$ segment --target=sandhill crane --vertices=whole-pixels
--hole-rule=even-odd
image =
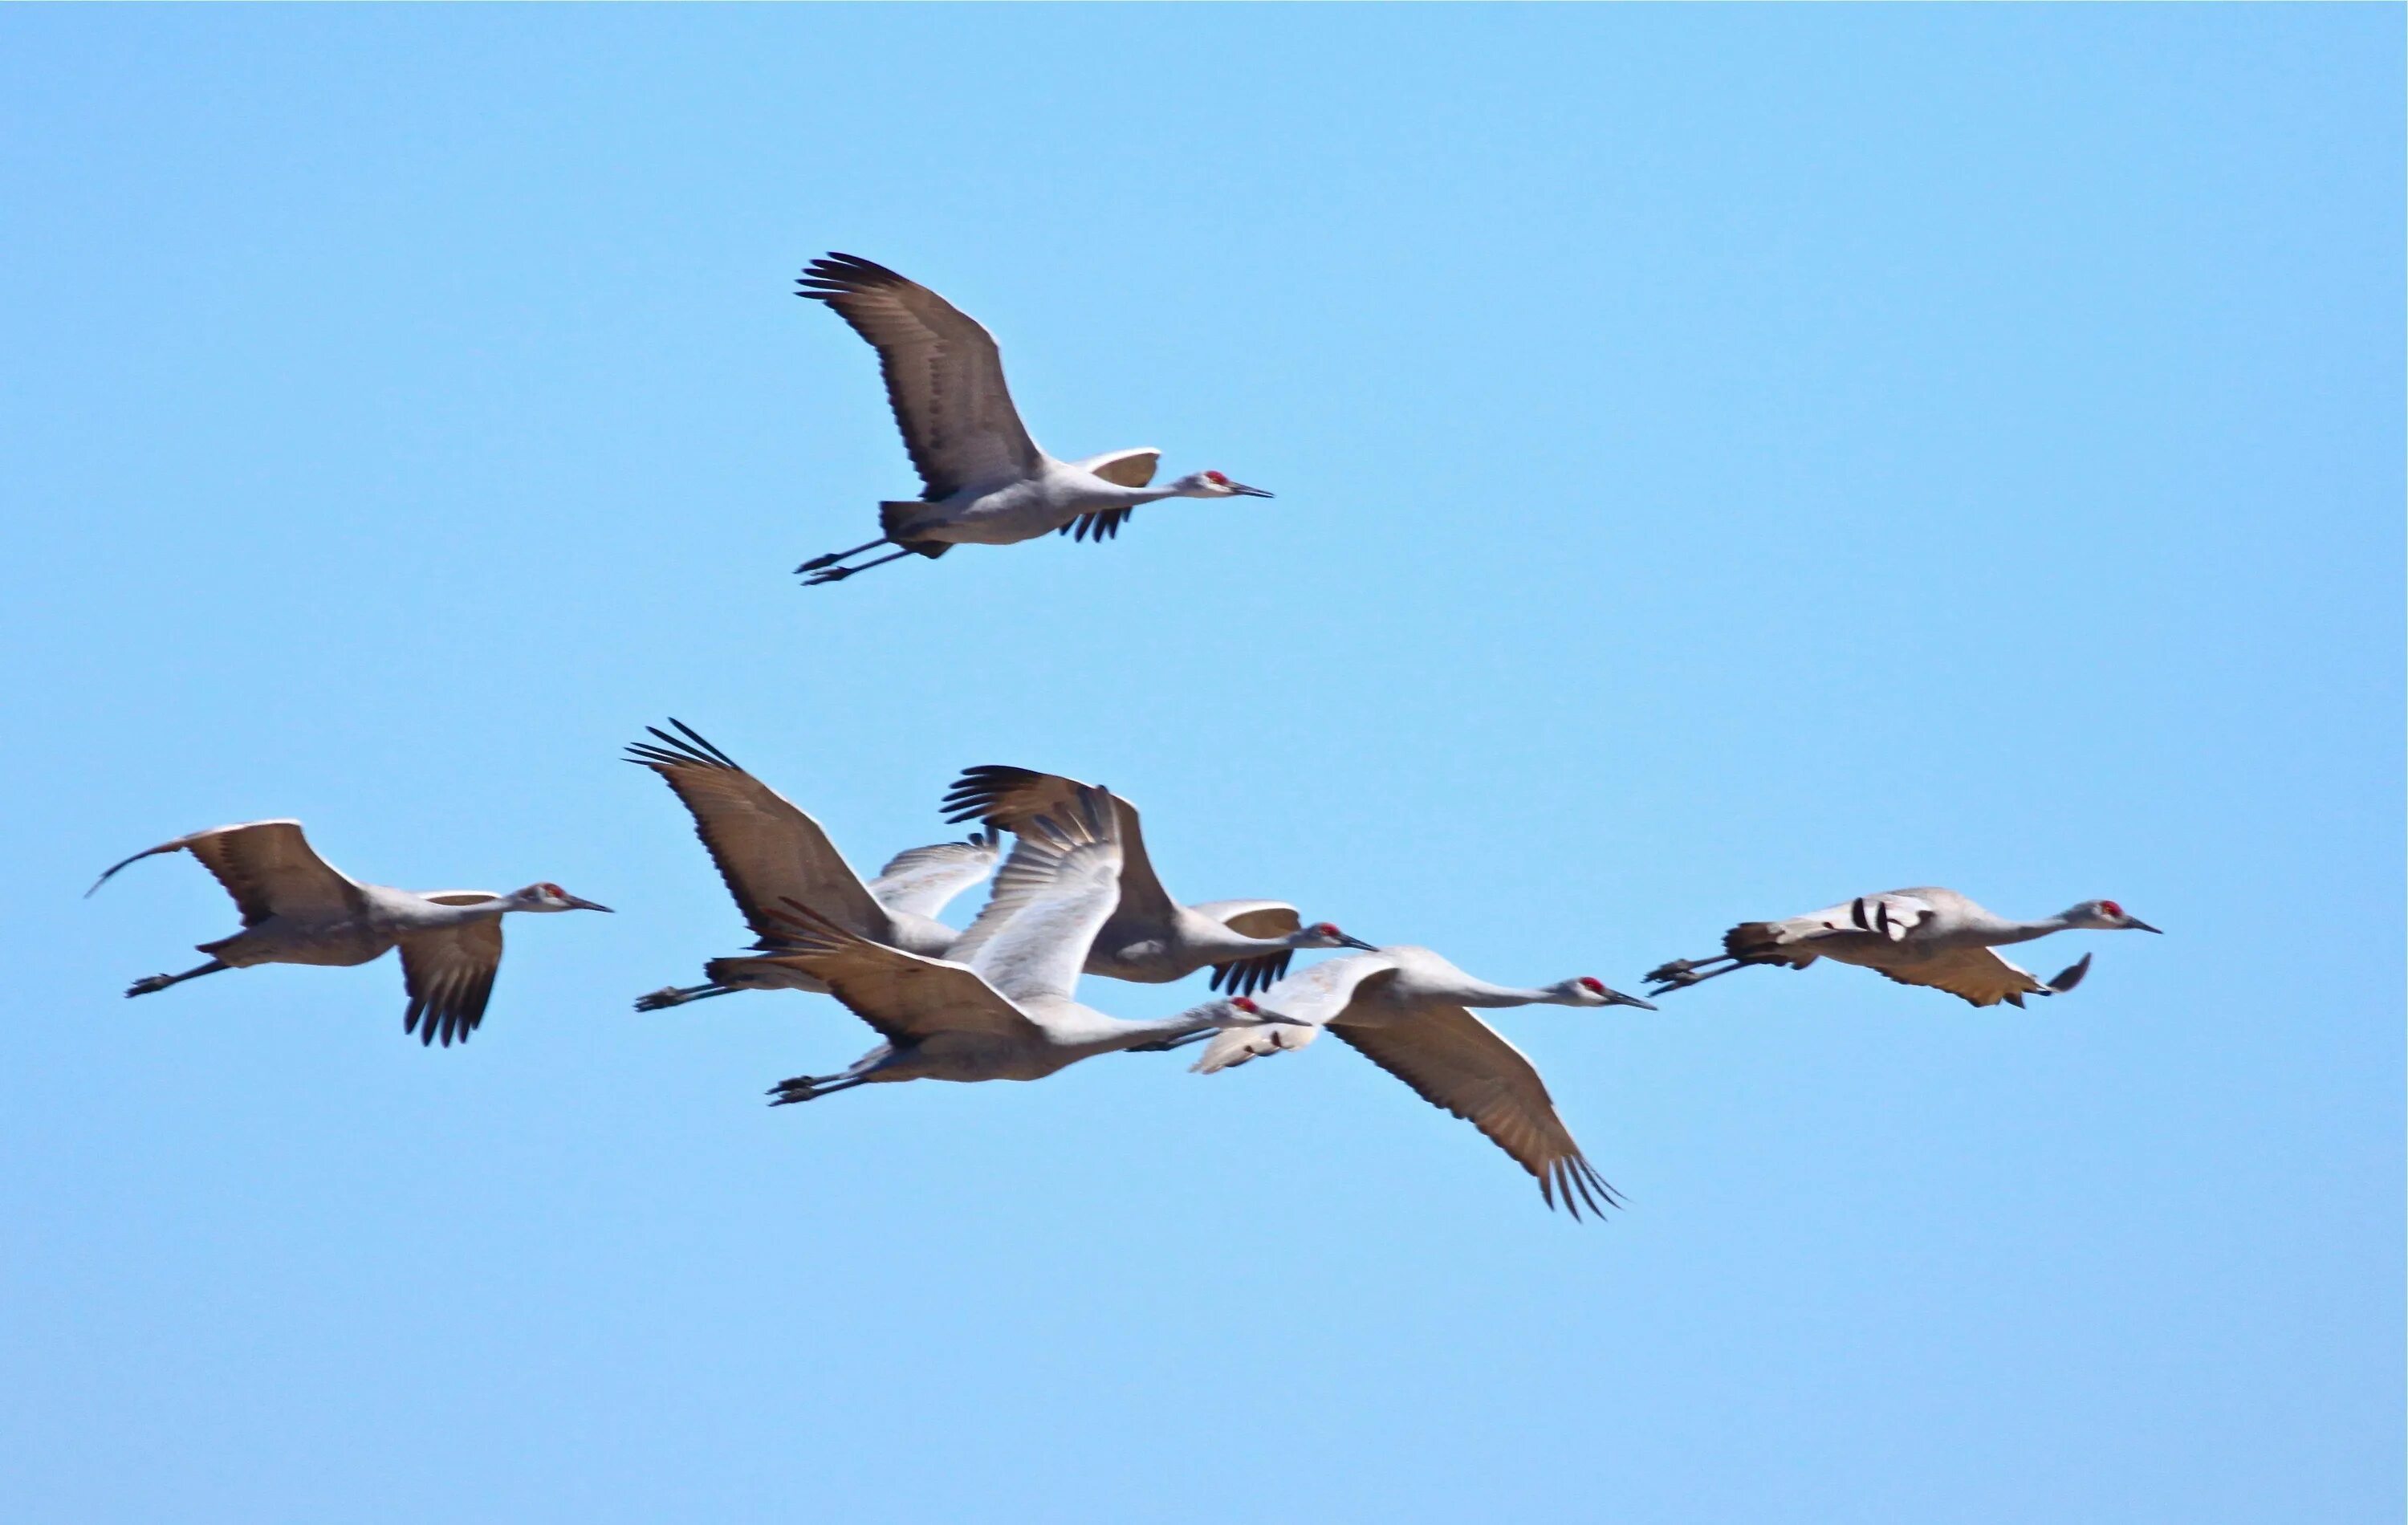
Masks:
[[[1210,986],[1235,995],[1266,985],[1284,974],[1294,950],[1346,947],[1369,950],[1373,946],[1325,921],[1305,926],[1294,905],[1270,899],[1234,899],[1182,905],[1168,895],[1151,865],[1136,807],[1112,796],[1123,857],[1121,898],[1086,957],[1085,971],[1137,983],[1171,983],[1209,965],[1215,970]],[[1072,798],[1092,787],[1074,780],[1017,768],[990,765],[968,769],[950,787],[940,808],[955,825],[975,819],[1017,833],[1030,819],[1059,815]],[[953,956],[967,957],[967,944]]]
[[[1803,969],[1820,957],[1872,969],[1895,982],[1943,989],[1980,1008],[2004,1001],[2022,1008],[2025,996],[2064,993],[2078,985],[2092,961],[2088,953],[2046,983],[1991,950],[2069,929],[2159,929],[2129,915],[2113,899],[2086,900],[2054,916],[2028,922],[2001,917],[1952,889],[1926,886],[1883,892],[1782,921],[1742,923],[1724,934],[1725,954],[1712,958],[1672,960],[1649,972],[1658,996],[1750,965],[1770,964]]]
[[[1593,1213],[1617,1201],[1612,1189],[1584,1158],[1530,1061],[1467,1008],[1539,1004],[1654,1007],[1585,976],[1538,988],[1501,987],[1472,977],[1427,948],[1401,945],[1325,961],[1235,1004],[1262,1021],[1254,1027],[1230,1025],[1212,1035],[1193,1069],[1205,1074],[1234,1067],[1260,1055],[1304,1046],[1326,1027],[1433,1104],[1470,1122],[1532,1174],[1550,1206],[1560,1203],[1577,1218],[1584,1201]]]
[[[1068,801],[1061,814],[1028,821],[996,880],[990,901],[963,941],[979,944],[967,963],[929,957],[865,939],[796,901],[789,903],[783,961],[819,981],[886,1041],[838,1076],[791,1078],[771,1088],[772,1105],[804,1101],[865,1084],[929,1079],[966,1082],[1039,1079],[1084,1058],[1211,1028],[1254,1020],[1223,998],[1152,1022],[1122,1020],[1072,1000],[1083,955],[1120,895],[1121,850],[1110,795],[1089,788]]]
[[[238,904],[244,930],[198,947],[211,961],[181,973],[147,976],[127,988],[129,999],[230,968],[276,963],[329,966],[365,965],[399,944],[408,997],[404,1032],[417,1032],[423,1043],[465,1042],[480,1023],[503,952],[501,915],[513,912],[609,911],[543,881],[506,895],[476,890],[417,892],[360,883],[329,866],[308,846],[298,821],[280,819],[233,825],[193,833],[130,856],[104,871],[87,896],[128,865],[152,856],[189,850]]]
[[[924,487],[923,498],[881,503],[882,536],[859,546],[814,558],[796,568],[810,584],[835,582],[912,553],[934,558],[959,543],[1010,544],[1058,531],[1100,541],[1113,537],[1137,507],[1173,497],[1273,496],[1213,470],[1197,471],[1162,487],[1150,486],[1160,453],[1153,448],[1125,449],[1069,463],[1050,456],[1033,441],[1010,398],[996,341],[987,330],[933,292],[882,266],[851,255],[834,252],[806,267],[796,295],[825,303],[878,352],[891,407]],[[887,555],[848,567],[837,564],[885,544],[898,548]]]
[[[697,833],[761,948],[778,940],[784,928],[776,914],[788,898],[809,905],[865,937],[928,956],[943,956],[960,934],[936,917],[951,899],[984,878],[1000,853],[994,833],[904,851],[866,884],[851,869],[815,820],[765,784],[688,726],[672,718],[677,736],[648,726],[659,744],[633,743],[627,760],[656,771],[691,812]],[[743,989],[786,988],[825,993],[824,985],[781,962],[739,957],[712,959],[706,966],[707,984],[682,987],[671,985],[638,999],[637,1009],[649,1012]]]

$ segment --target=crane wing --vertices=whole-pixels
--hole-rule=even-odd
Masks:
[[[405,1033],[417,1033],[423,1044],[464,1043],[481,1022],[503,953],[503,937],[499,915],[440,928],[411,933],[400,939],[399,947],[408,1001],[405,1015]],[[449,896],[447,903],[474,903],[467,892]]]
[[[968,488],[1036,475],[1042,460],[1010,398],[996,344],[987,330],[932,291],[872,262],[838,252],[811,262],[798,282],[798,295],[824,302],[877,350],[893,412],[929,500],[939,500]]]
[[[779,953],[757,961],[789,968],[823,982],[833,995],[893,1045],[913,1044],[947,1033],[963,1033],[1025,1042],[1043,1042],[1045,1032],[977,972],[958,963],[925,957],[865,939],[796,901],[780,908]]]
[[[2070,988],[2086,966],[2079,965],[2059,976],[2060,985],[2048,985],[1988,947],[1958,948],[1909,964],[1876,966],[1879,972],[1897,983],[1938,988],[1960,997],[1978,1008],[2005,1002],[2021,1007],[2027,995],[2055,993],[2059,988]]]
[[[311,921],[330,922],[365,914],[366,901],[359,884],[330,866],[308,845],[297,820],[279,819],[227,826],[190,834],[130,856],[107,870],[93,885],[93,891],[126,866],[146,857],[183,850],[191,852],[235,899],[246,928],[279,914]]]
[[[1323,1028],[1338,1020],[1359,995],[1374,995],[1396,981],[1397,961],[1384,953],[1359,953],[1326,960],[1280,981],[1254,1000],[1265,1020],[1259,1025],[1225,1029],[1213,1036],[1191,1070],[1208,1074],[1235,1067],[1267,1054],[1306,1046]]]
[[[1232,899],[1199,903],[1189,908],[1244,936],[1267,940],[1287,937],[1298,931],[1302,925],[1299,913],[1289,903],[1268,900]],[[1284,949],[1214,965],[1210,987],[1236,996],[1269,986],[1286,974],[1294,950]]]
[[[1013,850],[997,874],[988,903],[952,953],[1017,1002],[1039,996],[1068,1000],[1096,935],[1111,917],[1120,896],[1121,856],[1114,798],[1101,788],[1082,787],[1064,811],[1026,819],[1018,830]]]
[[[803,901],[869,937],[887,941],[894,935],[892,917],[840,856],[817,821],[760,782],[685,724],[670,719],[680,737],[648,727],[660,744],[638,742],[628,747],[628,760],[652,770],[669,785],[692,814],[697,833],[754,936],[768,940],[778,926],[775,915],[787,899]]]
[[[1559,1203],[1577,1219],[1584,1202],[1593,1214],[1618,1203],[1615,1194],[1584,1157],[1532,1064],[1506,1040],[1463,1007],[1428,1006],[1389,1022],[1365,1027],[1338,1022],[1331,1030],[1432,1104],[1470,1122],[1534,1176],[1550,1206]]]
[[[906,850],[891,859],[867,887],[889,912],[935,918],[953,897],[984,879],[1000,855],[998,839],[989,831],[966,840]]]
[[[1073,809],[1080,793],[1094,787],[1073,779],[1013,767],[987,765],[967,769],[949,789],[940,807],[947,820],[957,824],[974,819],[1019,834],[1025,822],[1044,814],[1059,819]],[[1121,856],[1119,902],[1111,925],[1132,928],[1133,938],[1158,934],[1168,928],[1179,908],[1157,878],[1145,846],[1139,812],[1129,801],[1113,796]]]
[[[1150,447],[1140,447],[1101,454],[1075,463],[1081,468],[1114,484],[1133,488],[1142,488],[1150,485],[1158,466],[1160,451]]]

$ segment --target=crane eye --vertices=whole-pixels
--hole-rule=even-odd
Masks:
[[[1317,924],[1313,930],[1324,937],[1335,937],[1340,935],[1339,928],[1333,924],[1326,923]]]
[[[2107,914],[2111,916],[2120,918],[2126,914],[2117,902],[2111,900],[2101,900],[2100,909]]]
[[[1595,993],[1603,994],[1606,988],[1601,981],[1594,977],[1584,976],[1579,979],[1578,983]]]
[[[1216,470],[1207,470],[1204,474],[1207,480],[1218,485],[1227,485],[1228,479],[1222,473]]]

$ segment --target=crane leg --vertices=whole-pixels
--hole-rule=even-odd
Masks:
[[[1660,966],[1647,974],[1644,979],[1659,986],[1648,993],[1657,996],[1727,973],[1749,963],[1730,954],[1699,960],[1676,959]]]
[[[840,581],[861,571],[899,559],[914,554],[908,549],[901,549],[884,556],[879,557],[850,567],[837,567],[816,571],[805,579],[805,585],[814,585]]]
[[[159,974],[135,981],[124,993],[129,998],[157,992],[179,983],[225,970],[233,967],[216,959],[212,959],[208,963],[178,974]]]
[[[640,1013],[664,1010],[695,1000],[734,993],[735,988],[711,983],[686,987],[667,986],[637,999],[634,1008]]]
[[[825,554],[807,561],[796,568],[797,573],[816,571],[859,554],[891,542],[890,537],[882,535],[877,539],[848,550]]]
[[[830,1077],[797,1076],[781,1082],[768,1090],[771,1107],[806,1101],[868,1083],[868,1075],[840,1076]]]

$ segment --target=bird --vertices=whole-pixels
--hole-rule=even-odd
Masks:
[[[882,502],[880,537],[856,547],[813,558],[797,567],[808,585],[833,582],[913,554],[935,559],[958,543],[1006,545],[1058,532],[1098,542],[1114,537],[1137,507],[1169,498],[1272,497],[1273,494],[1235,481],[1218,470],[1197,471],[1160,487],[1150,486],[1161,452],[1151,447],[1130,448],[1074,461],[1056,460],[1033,442],[1009,395],[996,341],[987,330],[938,295],[886,267],[850,254],[831,253],[806,266],[796,295],[826,304],[878,352],[891,407],[924,491],[920,499]],[[888,544],[894,552],[850,567],[838,564]]]
[[[2045,983],[1997,953],[1994,948],[2071,929],[2160,929],[2130,915],[2114,899],[2086,899],[2056,915],[2030,922],[2000,916],[1955,890],[1924,885],[1860,897],[1820,911],[1781,921],[1742,923],[1724,934],[1724,954],[1708,959],[1673,959],[1647,974],[1656,997],[1748,966],[1767,963],[1802,970],[1820,957],[1872,969],[1894,982],[1945,990],[1980,1008],[2004,1002],[2021,1008],[2027,996],[2064,994],[2082,981],[2092,960],[2088,953]]]
[[[1266,986],[1284,974],[1295,950],[1352,948],[1369,951],[1374,946],[1326,921],[1306,926],[1294,905],[1274,899],[1228,899],[1184,906],[1168,895],[1151,864],[1136,807],[1113,796],[1123,859],[1120,900],[1087,955],[1084,970],[1091,973],[1135,983],[1170,983],[1211,965],[1211,987],[1234,995]],[[1068,778],[1003,765],[968,768],[949,788],[939,809],[953,825],[975,820],[1016,834],[1027,821],[1059,813],[1067,801],[1092,786]]]
[[[884,1038],[881,1045],[838,1075],[792,1077],[770,1088],[771,1105],[799,1103],[863,1085],[928,1079],[964,1082],[1040,1079],[1083,1058],[1254,1018],[1223,997],[1166,1018],[1143,1021],[1119,1019],[1072,1000],[1084,953],[1119,897],[1122,851],[1111,797],[1092,787],[1066,801],[1060,813],[1028,821],[997,875],[989,901],[963,941],[979,944],[967,962],[932,957],[867,939],[797,901],[785,902],[782,960],[824,985]]]
[[[1205,1074],[1231,1069],[1263,1055],[1305,1046],[1326,1027],[1434,1105],[1471,1123],[1536,1178],[1544,1201],[1579,1217],[1583,1202],[1595,1214],[1621,1201],[1583,1155],[1529,1059],[1467,1008],[1541,1004],[1655,1008],[1588,975],[1537,988],[1501,987],[1469,975],[1426,947],[1398,945],[1324,961],[1234,1004],[1256,1023],[1230,1024],[1211,1034],[1193,1070]]]
[[[513,912],[610,911],[544,881],[504,895],[477,889],[419,892],[360,883],[330,866],[311,848],[298,820],[276,819],[225,826],[190,834],[134,855],[105,870],[86,897],[134,861],[188,850],[236,901],[244,930],[197,947],[210,961],[181,973],[153,975],[135,982],[124,993],[138,997],[226,969],[275,963],[344,967],[366,964],[398,944],[408,999],[403,1028],[424,1044],[464,1043],[480,1024],[503,952],[501,916]]]
[[[791,897],[868,939],[931,956],[942,956],[961,934],[936,917],[954,896],[983,880],[1000,855],[999,838],[992,832],[901,852],[867,884],[851,869],[814,819],[755,778],[690,727],[671,717],[676,735],[647,726],[656,743],[633,742],[625,759],[657,772],[690,811],[699,837],[761,947],[782,933],[781,903]],[[638,1011],[656,1011],[743,989],[785,988],[824,993],[823,985],[781,963],[742,957],[713,959],[706,965],[707,984],[666,987],[638,999]]]

